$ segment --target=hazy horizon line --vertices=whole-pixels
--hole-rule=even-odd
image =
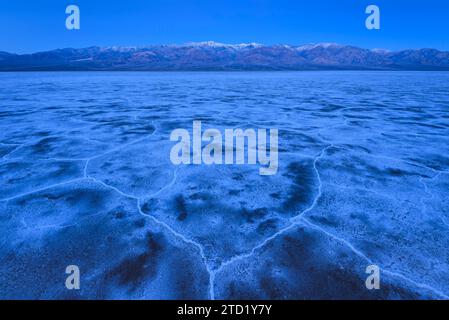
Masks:
[[[0,50],[0,52],[16,55],[29,55],[60,50],[69,50],[67,49],[78,50],[91,48],[112,49],[144,49],[154,47],[177,47],[200,46],[221,47],[219,46],[228,47],[246,46],[273,47],[282,46],[296,48],[311,46],[325,46],[329,47],[331,46],[352,47],[372,51],[398,52],[416,50],[434,50],[442,52],[449,52],[449,50],[441,49],[433,47],[412,47],[400,49],[377,48],[369,48],[356,45],[333,42],[312,42],[300,44],[283,43],[269,44],[254,42],[228,43],[213,41],[190,41],[192,42],[178,43],[164,43],[140,45],[91,45],[79,47],[58,47],[51,49],[45,49],[29,52],[23,52],[21,53],[4,50]]]

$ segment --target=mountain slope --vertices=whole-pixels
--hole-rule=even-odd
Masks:
[[[407,50],[395,52],[384,50],[369,50],[356,47],[329,43],[298,46],[279,45],[271,46],[266,46],[254,43],[233,45],[209,42],[180,45],[166,45],[142,47],[94,47],[79,49],[61,49],[31,54],[19,55],[0,52],[0,71],[63,70],[118,70],[141,71],[232,70],[449,70],[449,53],[432,49]]]

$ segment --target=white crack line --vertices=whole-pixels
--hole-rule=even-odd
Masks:
[[[346,245],[350,250],[371,264],[373,264],[373,261],[360,251],[354,247],[351,243],[328,232],[322,228],[313,224],[304,217],[305,214],[313,209],[322,195],[322,179],[316,166],[318,162],[323,156],[326,151],[335,145],[331,145],[322,150],[322,152],[314,159],[314,167],[319,181],[318,194],[315,198],[311,206],[297,216],[292,218],[293,223],[264,240],[261,244],[253,248],[249,253],[237,256],[236,256],[225,262],[213,271],[213,275],[212,279],[215,279],[215,275],[227,266],[237,261],[251,257],[256,251],[264,247],[268,243],[287,231],[300,225],[305,225],[315,229],[324,233],[330,237]],[[437,289],[425,284],[419,283],[401,274],[384,269],[382,269],[383,272],[391,276],[400,278],[416,286],[430,291],[445,299],[449,299],[447,295]]]
[[[151,215],[144,213],[141,208],[141,204],[142,198],[137,197],[133,195],[122,192],[121,190],[100,180],[91,177],[84,180],[89,180],[97,183],[118,193],[124,197],[132,199],[137,201],[137,209],[141,215],[152,220],[157,224],[163,227],[173,234],[175,237],[179,238],[184,242],[192,245],[198,249],[202,260],[204,264],[209,275],[209,293],[211,300],[214,300],[213,281],[213,277],[212,273],[208,264],[207,258],[204,253],[203,247],[198,243],[192,240],[187,238],[183,235],[172,228],[166,223],[161,221],[155,217]],[[174,178],[169,184],[154,194],[149,196],[150,197],[156,195],[165,190],[173,185],[176,181],[177,176],[175,170]]]
[[[85,181],[87,179],[83,178],[76,178],[78,179],[74,179],[55,184],[36,189],[20,194],[8,198],[0,199],[0,202],[5,202],[13,200],[36,193],[49,190],[53,188],[62,186],[73,183]]]
[[[162,188],[158,191],[150,195],[146,196],[143,197],[145,198],[152,198],[158,195],[166,190],[170,188],[176,183],[177,177],[178,172],[180,167],[176,167],[173,174],[173,178],[171,182]]]
[[[306,213],[312,210],[316,205],[318,201],[322,195],[322,185],[321,178],[316,166],[318,161],[323,157],[325,152],[334,145],[330,145],[323,149],[314,159],[313,166],[319,183],[317,195],[311,205],[306,209],[296,216],[290,219],[291,224],[280,230],[264,240],[264,241],[255,247],[249,252],[245,254],[237,255],[228,260],[224,262],[217,268],[213,270],[214,276],[213,278],[215,279],[215,275],[219,272],[224,268],[232,264],[237,261],[251,257],[256,251],[262,248],[270,242],[279,236],[293,228],[297,226],[295,220],[302,217]]]
[[[368,258],[367,256],[357,249],[348,241],[335,235],[316,225],[312,223],[308,220],[306,218],[302,217],[300,221],[296,224],[301,225],[308,226],[325,234],[329,237],[334,239],[339,242],[345,245],[352,251],[357,255],[365,260],[370,264],[375,264],[372,259]],[[399,273],[394,272],[381,268],[384,273],[394,277],[397,277],[412,284],[416,286],[430,291],[436,294],[445,299],[449,299],[449,296],[442,292],[428,285],[417,282]]]
[[[144,213],[141,208],[141,197],[137,200],[138,202],[138,209],[140,214],[151,219],[158,224],[162,226],[171,232],[174,236],[181,238],[185,242],[194,245],[199,251],[204,264],[209,275],[209,296],[211,300],[215,300],[214,285],[215,275],[209,266],[207,257],[204,253],[204,250],[201,244],[185,237],[185,236],[175,230],[166,223],[161,221],[155,217],[149,214]],[[145,198],[152,198],[158,195],[162,192],[172,187],[176,183],[179,167],[177,167],[174,172],[174,176],[171,182],[164,187],[158,191],[148,196],[145,196]]]
[[[438,170],[419,163],[417,162],[410,161],[399,158],[392,157],[381,155],[376,155],[368,153],[361,153],[360,151],[352,150],[349,149],[342,146],[338,146],[336,144],[334,148],[341,149],[357,154],[362,154],[367,157],[372,158],[378,159],[382,159],[399,162],[404,163],[408,165],[417,167],[431,171],[437,174],[440,174],[448,172],[443,170]]]
[[[436,195],[431,192],[430,191],[426,182],[425,182],[423,176],[422,178],[421,176],[420,181],[424,188],[425,193],[429,196],[427,197],[421,197],[420,200],[421,205],[424,213],[427,213],[427,206],[425,203],[425,199],[427,199],[431,200],[435,199]],[[442,174],[446,174],[444,172],[440,172],[435,175],[435,176],[428,180],[433,181],[434,181],[439,178]],[[444,216],[440,216],[439,218],[444,225],[448,227],[449,227],[449,223],[445,220]]]
[[[209,267],[207,258],[205,254],[202,245],[192,240],[187,238],[183,235],[175,230],[166,223],[160,220],[149,214],[144,213],[141,208],[141,199],[138,199],[137,202],[139,213],[143,216],[149,218],[159,225],[170,231],[173,235],[179,238],[186,243],[190,244],[196,247],[198,250],[205,266],[207,271],[209,274],[209,290],[210,300],[214,300],[213,280],[213,276],[212,272]]]
[[[87,159],[84,169],[84,179],[93,181],[115,191],[124,197],[136,200],[139,213],[144,216],[151,219],[158,224],[162,226],[171,232],[175,236],[179,238],[186,243],[193,245],[199,250],[201,256],[207,270],[209,274],[209,280],[210,284],[209,293],[212,300],[214,299],[213,284],[213,278],[202,246],[198,243],[185,237],[185,236],[177,232],[167,224],[159,220],[153,216],[146,214],[141,210],[141,198],[138,197],[131,194],[128,194],[113,186],[108,184],[103,181],[89,176],[87,172],[90,161],[101,157],[116,151],[122,150],[122,149],[145,140],[149,138],[155,134],[157,130],[157,126],[154,126],[155,129],[152,134],[148,136],[141,139],[136,140],[127,144],[119,146],[99,155],[95,156],[91,158]],[[174,176],[171,182],[155,193],[148,196],[143,197],[148,198],[154,197],[173,186],[176,182],[178,169],[177,167],[174,172]]]
[[[325,152],[334,145],[332,144],[323,149],[320,153],[314,160],[314,168],[319,182],[318,193],[311,206],[303,211],[298,215],[290,219],[293,223],[265,239],[262,243],[255,247],[248,253],[236,256],[223,263],[215,270],[211,270],[208,264],[207,258],[204,253],[203,247],[198,243],[186,237],[172,228],[167,224],[150,215],[142,212],[140,203],[141,199],[133,195],[125,193],[115,187],[95,178],[88,177],[87,173],[89,162],[92,160],[122,149],[145,140],[154,135],[157,130],[156,126],[155,129],[151,135],[114,148],[106,152],[88,159],[77,159],[73,161],[86,161],[84,169],[84,178],[76,179],[39,189],[9,198],[4,199],[0,199],[0,201],[7,201],[31,194],[78,181],[89,180],[93,181],[113,190],[123,196],[132,199],[137,200],[137,206],[140,214],[151,219],[156,223],[164,227],[181,240],[194,246],[198,249],[205,266],[209,274],[209,293],[211,301],[215,299],[214,287],[215,279],[215,275],[227,266],[239,260],[251,257],[257,251],[276,238],[280,235],[301,224],[307,224],[312,227],[343,243],[347,246],[355,253],[369,262],[373,262],[361,252],[354,247],[347,241],[341,238],[334,236],[323,229],[311,223],[303,217],[306,213],[311,211],[316,205],[322,194],[322,181],[318,170],[316,166],[318,161],[322,158]],[[431,291],[449,300],[447,295],[430,286],[416,282],[400,274],[383,269],[384,273],[400,278],[417,286]],[[154,197],[174,185],[177,178],[177,168],[174,173],[174,178],[170,183],[157,192],[147,197]],[[444,171],[440,171],[421,165],[411,163],[401,159],[391,158],[389,159],[403,162],[425,168],[438,173],[447,173]]]
[[[25,147],[32,146],[32,145],[41,141],[47,138],[56,138],[63,137],[67,139],[68,135],[52,135],[44,138],[41,138],[37,139],[21,144],[14,144],[14,145],[19,146],[1,158],[3,160],[16,160],[13,158],[11,159],[10,157],[12,154]],[[79,139],[96,142],[100,142],[102,141],[97,141],[84,137],[80,137],[78,136]],[[42,158],[42,160],[52,159],[50,158],[52,157],[48,158]],[[24,160],[20,158],[19,158],[18,160]],[[86,159],[79,159],[82,160],[88,160]],[[6,144],[4,145],[8,145],[8,144]]]
[[[60,224],[37,226],[33,227],[29,227],[24,218],[22,218],[22,223],[24,224],[25,228],[29,229],[33,231],[35,230],[48,229],[64,229],[76,226],[81,224],[83,221],[88,220],[92,218],[98,216],[105,215],[108,213],[104,212],[100,212],[102,213],[98,213],[82,217],[77,222],[70,224]]]
[[[138,143],[147,139],[154,135],[157,130],[157,126],[154,126],[155,130],[150,135],[123,145],[118,146],[105,152],[101,154],[87,159],[83,159],[75,160],[73,161],[86,161],[83,172],[83,177],[81,178],[73,179],[63,182],[56,184],[51,185],[28,192],[24,193],[8,198],[0,199],[0,202],[12,200],[25,196],[38,192],[42,191],[63,185],[78,181],[84,180],[90,178],[87,174],[88,166],[90,161],[111,153],[122,149],[134,144]],[[118,192],[124,194],[120,190],[116,189]],[[24,146],[22,144],[19,148]],[[69,161],[69,159],[65,159]],[[42,159],[45,160],[47,159]]]
[[[449,173],[449,171],[445,170],[441,170],[435,169],[419,163],[406,160],[398,158],[391,157],[380,155],[376,155],[368,153],[367,153],[363,155],[373,158],[382,159],[401,162],[414,166],[429,170],[439,174],[445,174]],[[321,139],[323,142],[334,145],[334,147],[348,151],[356,153],[361,153],[354,150],[351,150],[342,146],[338,146],[333,143],[333,142],[326,139],[322,136],[321,131],[325,129],[319,129],[318,131],[318,135]],[[331,128],[338,127],[340,125],[336,125],[336,126],[329,127]],[[408,146],[401,143],[402,146],[408,147]],[[345,117],[345,122],[347,121]]]
[[[10,198],[0,199],[0,202],[8,201],[39,192],[76,182],[85,181],[92,181],[116,192],[124,197],[136,200],[139,213],[142,215],[151,219],[171,232],[175,236],[179,238],[183,241],[196,247],[199,251],[204,264],[209,275],[209,291],[210,299],[214,301],[214,289],[213,285],[214,281],[214,276],[211,271],[207,262],[207,259],[204,253],[203,247],[198,243],[185,237],[185,236],[177,232],[167,224],[150,215],[144,213],[141,209],[140,203],[141,199],[133,195],[124,192],[113,186],[106,183],[101,180],[88,176],[87,172],[89,163],[90,161],[127,147],[145,140],[149,138],[155,134],[157,130],[157,126],[154,126],[155,129],[151,135],[145,137],[117,147],[99,155],[86,159],[85,158],[86,163],[84,169],[84,177],[67,181],[31,191],[26,193],[20,194]],[[176,183],[178,167],[175,169],[173,179],[170,183],[155,193],[147,197],[154,197],[172,186]],[[57,227],[62,228],[69,227],[71,226],[47,226],[50,227]],[[22,222],[26,225],[25,221]]]
[[[19,145],[15,148],[3,156],[1,158],[2,162],[3,161],[7,160],[5,161],[11,160],[10,156],[14,153],[17,152],[17,151],[27,145],[25,144],[21,144],[23,145]]]
[[[119,151],[127,147],[141,142],[146,140],[153,136],[154,136],[158,129],[156,125],[155,126],[153,121],[152,123],[153,127],[154,127],[154,131],[149,135],[139,139],[130,142],[122,145],[120,145],[105,152],[95,156],[85,159],[86,163],[84,167],[84,178],[88,178],[88,173],[87,173],[90,162],[91,161],[99,158],[114,152]]]

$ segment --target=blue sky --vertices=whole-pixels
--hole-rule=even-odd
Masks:
[[[322,42],[336,42],[370,48],[400,49],[430,47],[449,51],[449,7],[449,1],[445,0],[312,0],[308,1],[294,0],[129,0],[122,1],[90,0],[40,0],[36,1],[24,0],[0,0],[0,51],[26,53],[65,47],[85,47],[89,46],[169,44],[211,40],[228,43],[255,42],[266,44],[298,44]],[[368,31],[365,27],[365,7],[370,4],[377,4],[381,10],[381,31]],[[79,5],[81,12],[81,30],[69,31],[65,28],[65,7],[70,4]]]

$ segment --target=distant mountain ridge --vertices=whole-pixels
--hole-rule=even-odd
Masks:
[[[370,50],[353,46],[330,43],[309,44],[300,46],[282,45],[275,45],[269,46],[255,43],[229,44],[207,41],[209,42],[190,43],[179,45],[157,45],[141,47],[93,47],[78,49],[68,48],[22,55],[0,52],[0,71],[158,71],[233,71],[256,70],[449,70],[449,52],[432,49],[425,49],[394,51],[379,49]]]

